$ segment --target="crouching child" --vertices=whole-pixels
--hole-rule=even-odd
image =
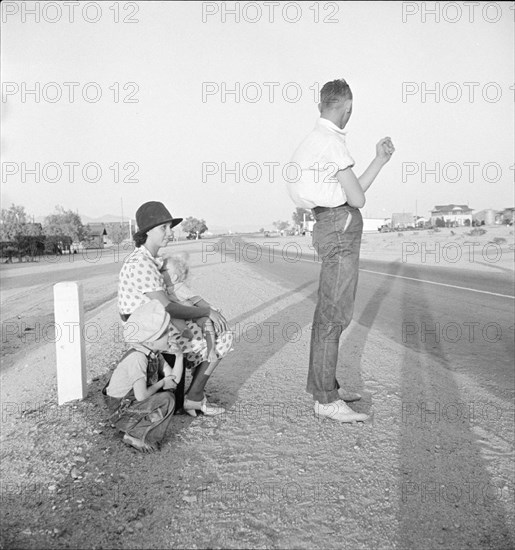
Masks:
[[[110,420],[113,427],[124,434],[123,439],[124,443],[142,452],[152,452],[158,449],[174,413],[175,405],[174,391],[183,376],[183,357],[178,348],[171,350],[168,343],[168,338],[170,327],[170,317],[158,300],[153,300],[138,307],[124,326],[124,340],[132,345],[114,370],[108,383],[103,390],[106,403],[111,413]],[[176,353],[173,369],[165,362],[161,352]]]

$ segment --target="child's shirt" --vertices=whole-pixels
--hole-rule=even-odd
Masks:
[[[135,382],[142,378],[147,381],[147,386],[157,382],[157,375],[155,381],[148,380],[149,374],[149,361],[157,361],[159,366],[162,368],[164,359],[160,353],[156,353],[145,347],[137,344],[133,344],[132,348],[127,352],[115,369],[106,390],[107,395],[116,398],[123,398],[134,386]]]
[[[345,138],[346,132],[327,119],[321,117],[317,122],[314,129],[302,142],[293,155],[292,162],[296,167],[292,167],[287,179],[287,185],[290,196],[297,206],[303,208],[313,208],[317,206],[334,207],[342,205],[346,202],[346,196],[336,176],[337,172],[353,166],[354,162],[347,148]]]

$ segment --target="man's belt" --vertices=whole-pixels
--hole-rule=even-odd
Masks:
[[[347,202],[343,204],[335,207],[319,207],[321,206],[315,207],[312,210],[312,211],[315,215],[320,214],[327,211],[332,210],[346,206],[348,206],[348,204]]]

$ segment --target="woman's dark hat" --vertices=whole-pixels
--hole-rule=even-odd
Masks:
[[[145,233],[155,227],[167,223],[171,223],[173,227],[177,225],[183,221],[183,218],[173,218],[173,217],[163,203],[154,201],[145,203],[139,207],[136,213],[136,223],[138,227],[138,231],[141,233]]]

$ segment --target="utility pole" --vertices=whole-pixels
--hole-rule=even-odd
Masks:
[[[121,202],[121,223],[122,231],[124,231],[124,220],[123,203],[123,197],[120,198]],[[123,233],[122,234],[123,236]]]

